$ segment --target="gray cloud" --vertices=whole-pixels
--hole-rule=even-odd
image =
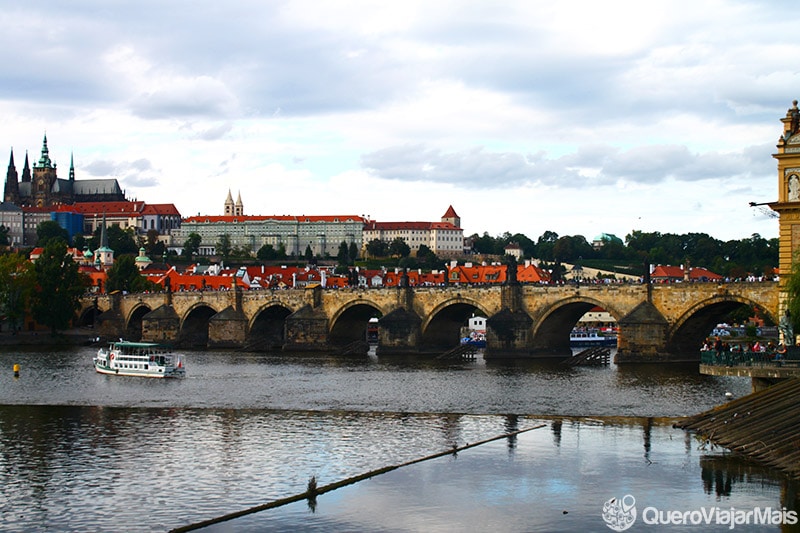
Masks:
[[[92,176],[105,177],[114,177],[120,180],[124,186],[141,187],[156,187],[159,183],[157,176],[157,172],[150,161],[146,159],[138,159],[133,161],[120,161],[98,160],[93,161],[82,167],[87,172]]]
[[[734,43],[722,54],[709,55],[710,47],[729,37],[710,27],[701,14],[692,13],[662,28],[637,49],[614,55],[593,54],[591,50],[558,50],[549,45],[550,31],[545,18],[521,18],[509,7],[475,4],[466,9],[438,5],[414,27],[382,35],[331,27],[301,26],[284,16],[288,4],[252,2],[217,3],[197,2],[190,6],[151,1],[112,5],[89,1],[74,5],[45,1],[0,14],[5,31],[0,34],[0,63],[14,66],[0,71],[0,85],[9,96],[42,101],[128,106],[134,114],[145,118],[178,117],[230,118],[271,115],[279,108],[283,117],[374,108],[405,96],[425,79],[447,79],[504,93],[525,106],[544,106],[571,118],[576,126],[661,116],[678,111],[690,113],[716,113],[719,121],[731,121],[749,103],[748,115],[758,115],[751,103],[760,102],[765,113],[774,108],[775,96],[770,83],[740,83],[743,70],[756,67],[762,79],[782,74],[790,84],[796,76],[781,55],[795,56],[790,48],[775,47],[775,54],[766,56]],[[129,46],[149,64],[145,75],[173,74],[179,83],[145,90],[131,87],[119,72],[110,71],[104,56],[119,46]],[[777,9],[771,16],[761,11],[753,13],[775,28],[792,27]],[[401,52],[404,41],[439,53],[419,54]],[[661,53],[670,47],[681,46],[680,61]],[[37,35],[36,46],[19,47],[33,34]],[[660,83],[653,72],[672,74]]]
[[[403,145],[362,155],[361,166],[374,175],[384,179],[404,181],[431,181],[463,186],[490,189],[536,183],[547,186],[581,187],[589,183],[593,185],[612,185],[621,181],[646,184],[657,184],[669,179],[680,182],[687,182],[714,179],[738,179],[769,174],[768,165],[754,159],[764,159],[765,147],[753,147],[741,152],[733,154],[713,152],[700,154],[692,153],[686,146],[672,145],[642,146],[623,151],[612,147],[596,145],[581,147],[576,153],[550,159],[543,152],[525,155],[511,152],[490,152],[481,148],[449,153],[422,145]]]

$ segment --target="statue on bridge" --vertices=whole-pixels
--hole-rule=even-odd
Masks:
[[[781,317],[779,324],[779,329],[783,336],[783,341],[784,345],[789,346],[795,346],[795,338],[793,330],[792,321],[790,313],[788,309],[787,309],[783,317]]]

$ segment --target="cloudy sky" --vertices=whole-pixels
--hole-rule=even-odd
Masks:
[[[61,178],[66,178],[72,153],[78,178],[117,178],[130,199],[175,204],[183,216],[221,214],[228,189],[242,197],[246,215],[367,215],[378,221],[437,221],[451,204],[461,217],[465,234],[523,233],[534,239],[547,230],[591,239],[602,231],[623,237],[634,230],[680,233],[704,232],[723,240],[777,235],[777,221],[747,203],[777,200],[776,146],[786,111],[800,95],[800,11],[794,2],[729,2],[700,0],[659,2],[427,1],[163,1],[110,2],[106,0],[11,2],[0,11],[0,151],[4,170],[12,147],[19,170],[26,154],[38,160],[44,132]]]

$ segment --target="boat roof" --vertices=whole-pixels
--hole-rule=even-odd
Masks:
[[[120,341],[111,341],[111,344],[118,346],[121,346],[137,348],[147,348],[156,347],[167,348],[167,346],[158,343],[150,342],[139,342],[119,340]]]

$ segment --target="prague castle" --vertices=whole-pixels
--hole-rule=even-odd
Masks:
[[[73,161],[71,159],[68,179],[58,179],[56,165],[50,158],[45,134],[40,158],[31,168],[26,154],[21,180],[15,167],[13,149],[12,149],[6,178],[3,201],[19,206],[48,207],[61,204],[72,204],[82,202],[104,202],[125,201],[125,196],[116,179],[96,179],[76,180]]]

